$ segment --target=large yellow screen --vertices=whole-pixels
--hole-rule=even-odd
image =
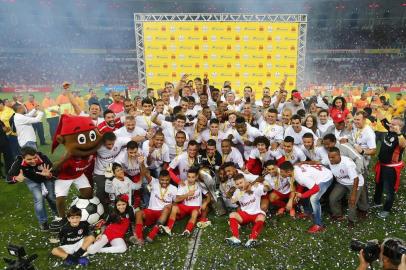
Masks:
[[[143,27],[147,86],[156,89],[163,88],[165,81],[176,83],[184,73],[191,74],[190,78],[203,77],[207,73],[211,84],[221,89],[225,81],[231,81],[233,90],[241,90],[245,86],[249,85],[259,94],[264,86],[269,86],[273,91],[277,89],[285,74],[288,75],[286,89],[290,90],[296,87],[298,32],[299,23],[249,22],[144,22]]]

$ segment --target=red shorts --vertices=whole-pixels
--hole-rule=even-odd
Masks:
[[[290,195],[290,192],[286,194],[283,194],[276,190],[274,190],[270,193],[273,193],[279,197],[279,199],[289,199]]]
[[[247,212],[240,210],[237,211],[237,212],[240,216],[242,219],[242,223],[240,224],[254,223],[256,219],[259,215],[263,215],[264,214],[260,213],[252,215],[247,213]]]
[[[186,215],[190,215],[193,211],[194,210],[199,210],[200,208],[200,206],[188,206],[184,204],[178,204],[179,212],[177,214],[177,220],[183,219]]]
[[[132,182],[137,183],[141,180],[140,174],[132,176],[130,176],[128,177],[132,180]]]
[[[162,212],[162,210],[154,210],[147,208],[142,210],[145,216],[144,223],[145,226],[149,226],[155,224],[159,218]]]

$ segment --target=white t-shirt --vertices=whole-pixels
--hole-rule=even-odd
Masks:
[[[170,153],[176,153],[176,142],[175,137],[177,132],[172,123],[167,121],[162,121],[161,123],[161,127],[164,135],[165,137],[165,142],[166,144],[169,148]],[[188,133],[184,130],[181,131],[185,132],[186,138],[185,144],[187,145],[187,143],[189,139]]]
[[[279,142],[283,140],[284,130],[282,126],[275,124],[271,125],[264,121],[262,121],[259,125],[259,130],[272,142]]]
[[[305,133],[311,133],[313,136],[315,142],[316,142],[318,138],[317,137],[313,132],[312,130],[308,128],[303,126],[301,127],[301,131],[298,133],[295,132],[292,126],[289,126],[285,131],[284,138],[287,138],[285,137],[290,136],[294,138],[294,143],[295,145],[299,145],[302,144],[303,140],[303,138],[302,138]]]
[[[239,166],[239,168],[243,168],[244,166],[244,161],[242,156],[238,149],[234,147],[231,147],[231,152],[227,155],[226,155],[221,152],[222,158],[223,163],[228,162],[232,162]]]
[[[125,176],[123,181],[120,180],[116,178],[113,178],[112,183],[112,192],[107,192],[109,193],[113,193],[117,196],[123,194],[131,194],[131,190],[139,190],[141,187],[141,182],[137,183],[132,182],[129,178]]]
[[[238,143],[242,144],[244,149],[244,159],[248,159],[249,156],[252,149],[256,147],[252,146],[249,146],[245,145],[244,141],[247,140],[251,142],[254,142],[255,138],[256,138],[263,135],[258,129],[247,124],[247,130],[245,134],[241,135],[234,129],[232,134],[233,136],[233,143],[237,144]]]
[[[255,186],[251,186],[252,194],[250,194],[246,192],[244,192],[239,189],[236,190],[233,195],[233,199],[238,201],[241,207],[241,210],[251,215],[260,214],[260,213],[265,214],[265,212],[261,210],[260,204],[261,200],[261,196],[265,195],[266,193],[264,190],[264,186],[261,184],[259,184]]]
[[[298,147],[299,146],[294,145],[292,150],[291,153],[286,153],[283,149],[279,148],[277,150],[273,150],[272,153],[275,157],[280,157],[276,159],[278,159],[283,156],[284,156],[286,161],[290,161],[293,165],[294,164],[298,162],[301,162],[306,160],[306,157],[302,150]]]
[[[187,177],[187,173],[191,166],[192,165],[193,165],[196,158],[193,160],[189,159],[188,154],[187,152],[183,152],[183,153],[179,155],[174,159],[170,162],[169,167],[173,169],[178,168],[180,174],[180,178],[182,181],[186,181]]]
[[[159,167],[165,162],[169,163],[170,161],[169,154],[169,150],[168,146],[164,143],[160,149],[155,148],[151,154],[152,160],[150,165],[148,165],[147,160],[149,153],[149,140],[148,140],[143,143],[142,147],[142,151],[144,155],[146,162],[147,165],[149,169],[155,169]]]
[[[295,180],[298,184],[307,188],[310,189],[316,184],[318,185],[320,183],[326,182],[332,179],[333,175],[331,171],[325,167],[321,165],[314,165],[303,164],[299,165],[295,165],[294,168],[294,176]]]
[[[273,160],[277,158],[272,154],[276,153],[270,150],[262,154],[261,154],[257,148],[253,148],[249,156],[249,159],[258,159],[260,160],[262,164],[269,160]],[[280,158],[279,154],[278,157]]]
[[[329,119],[325,124],[322,124],[319,120],[318,125],[318,129],[320,133],[320,134],[324,134],[330,126],[334,125],[332,120]]]
[[[376,147],[375,134],[373,130],[370,126],[366,125],[363,129],[359,129],[354,127],[352,133],[354,144],[358,144],[361,148],[366,149],[376,149]]]
[[[115,159],[114,162],[118,163],[122,166],[124,171],[127,175],[132,176],[139,175],[140,173],[140,165],[137,160],[136,158],[130,160],[128,157],[127,149],[123,149],[120,153]],[[145,164],[145,159],[144,162]]]
[[[149,199],[149,202],[148,209],[157,210],[162,210],[165,206],[170,204],[174,202],[177,194],[177,189],[174,185],[169,184],[166,189],[161,188],[161,186],[158,179],[154,178],[153,177],[150,183],[151,187],[150,201]]]
[[[191,187],[187,185],[187,182],[185,186],[179,186],[177,191],[177,195],[179,195],[179,196],[187,194],[188,192],[194,188],[195,191],[193,196],[189,197],[182,201],[183,204],[187,206],[199,206],[199,208],[202,204],[202,196],[203,192],[198,183],[195,183],[194,187]]]
[[[131,139],[132,138],[117,138],[112,149],[108,149],[103,145],[97,150],[97,154],[95,164],[94,170],[94,174],[99,175],[104,175],[106,167],[108,164],[112,163],[126,145]]]
[[[151,121],[151,115],[147,116],[143,114],[144,115],[140,115],[136,116],[136,126],[141,128],[147,131],[152,128],[156,128],[157,126],[156,124]]]
[[[210,139],[212,139],[216,141],[216,147],[217,151],[221,152],[221,144],[222,140],[226,139],[228,135],[225,133],[221,131],[219,131],[217,136],[211,135],[211,133],[209,129],[207,129],[203,131],[197,140],[198,143],[200,143],[203,141],[207,142]]]
[[[300,148],[307,158],[308,158],[313,161],[319,161],[321,162],[323,158],[323,154],[325,151],[324,147],[315,146],[317,147],[315,147],[311,150],[306,149],[304,146],[305,145],[300,145]]]
[[[179,95],[177,100],[174,100],[176,99],[172,96],[170,96],[170,105],[173,109],[174,108],[180,104],[181,98]]]
[[[179,147],[176,145],[173,147],[169,148],[169,152],[170,160],[174,160],[175,158],[176,157],[180,155],[181,154],[186,151],[187,147],[187,143],[185,142],[183,146]]]
[[[275,177],[270,175],[271,174],[267,174],[264,178],[264,179],[272,189],[277,191],[281,193],[282,194],[286,194],[290,193],[291,189],[290,188],[290,179],[289,177],[283,178],[279,175]]]
[[[120,128],[114,131],[114,132],[116,136],[117,137],[132,138],[136,136],[141,136],[145,137],[147,133],[146,132],[145,130],[137,126],[133,129],[135,130],[130,131],[124,126]]]
[[[98,117],[97,120],[93,120],[92,118],[92,120],[95,125],[96,126],[97,126],[101,123],[104,122],[104,118],[102,117]],[[85,111],[81,111],[79,115],[79,116],[83,116],[90,117],[90,115],[89,114],[84,112]]]
[[[34,109],[25,115],[19,113],[15,113],[14,116],[14,123],[16,130],[18,142],[21,147],[25,145],[28,141],[35,142],[36,142],[36,135],[33,127],[32,124],[41,122],[44,113],[40,111],[38,111]],[[36,113],[37,113],[35,117],[32,116]]]
[[[363,174],[358,174],[357,171],[356,164],[349,158],[345,156],[341,156],[341,163],[332,165],[334,164],[329,163],[330,168],[337,181],[338,182],[343,185],[350,185],[352,186],[356,177],[358,177],[359,181],[358,186],[360,187],[364,185],[364,179],[362,175]]]

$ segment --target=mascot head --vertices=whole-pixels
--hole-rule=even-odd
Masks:
[[[55,134],[53,140],[52,149],[52,153],[59,144],[63,144],[67,152],[73,156],[77,156],[82,157],[90,155],[96,152],[101,143],[102,138],[99,132],[90,117],[80,116],[75,116],[66,114],[62,114]]]

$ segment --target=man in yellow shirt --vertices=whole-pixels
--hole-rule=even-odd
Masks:
[[[393,116],[398,116],[403,117],[403,114],[405,110],[406,106],[406,95],[404,96],[403,97],[402,93],[398,93],[394,102],[394,106],[395,110],[393,113]]]
[[[9,146],[7,149],[3,149],[3,151],[6,168],[6,170],[10,161],[12,163],[16,156],[20,154],[20,148],[18,144],[16,133],[12,131],[12,129],[10,126],[10,119],[13,115],[14,114],[14,110],[7,106],[6,106],[4,101],[0,99],[0,120],[3,124],[1,127],[6,134],[7,135],[8,145]]]
[[[48,122],[51,139],[53,138],[57,128],[59,121],[59,116],[60,112],[59,105],[56,104],[55,100],[51,98],[49,92],[47,92],[42,102],[42,104],[46,118],[47,122]]]
[[[388,87],[386,86],[384,86],[382,91],[379,96],[379,97],[383,97],[381,96],[385,97],[385,101],[389,102],[390,96],[388,92],[387,94]]]
[[[377,109],[377,113],[375,113],[381,117],[379,118],[385,118],[389,121],[391,121],[393,113],[393,109],[390,106],[389,102],[387,101],[383,103],[383,106]],[[382,142],[387,133],[387,131],[386,129],[378,119],[376,122],[375,130],[376,138],[376,142]]]

